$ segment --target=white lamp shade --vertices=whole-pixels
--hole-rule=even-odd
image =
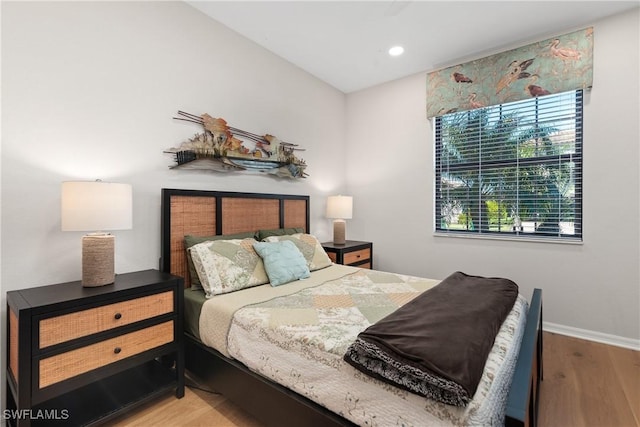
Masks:
[[[130,184],[112,183],[97,181],[71,181],[62,183],[61,208],[61,231],[98,231],[132,229],[132,188]]]
[[[340,195],[336,196],[329,196],[327,202],[327,207],[326,214],[327,218],[344,219],[351,219],[352,217],[353,205],[351,196],[345,196]]]

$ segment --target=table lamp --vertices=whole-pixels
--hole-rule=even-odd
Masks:
[[[92,231],[82,237],[82,287],[96,287],[114,283],[115,277],[114,269],[115,263],[115,237],[111,234],[104,231],[109,230],[132,229],[132,188],[130,184],[113,183],[98,181],[71,181],[62,183],[61,208],[61,231]]]
[[[337,196],[329,196],[327,202],[326,217],[334,219],[333,224],[333,243],[343,245],[346,241],[346,219],[352,219],[352,209],[353,205],[351,196],[345,196],[339,195]]]

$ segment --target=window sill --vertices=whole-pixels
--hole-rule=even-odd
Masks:
[[[572,239],[564,239],[552,237],[542,237],[528,236],[522,237],[522,234],[517,237],[515,236],[496,235],[486,234],[475,234],[460,232],[440,232],[434,231],[433,233],[434,237],[445,238],[454,238],[471,239],[490,240],[513,241],[521,242],[546,243],[553,244],[582,245],[584,241],[580,238]]]

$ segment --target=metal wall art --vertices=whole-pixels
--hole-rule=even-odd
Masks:
[[[258,172],[285,178],[304,178],[309,175],[305,174],[306,162],[302,159],[295,156],[294,152],[303,150],[298,145],[282,141],[271,135],[259,135],[228,126],[224,119],[212,117],[206,113],[199,116],[178,110],[178,116],[173,119],[191,122],[201,125],[204,130],[187,141],[181,143],[179,147],[165,150],[165,153],[173,154],[176,164],[173,168],[209,170],[225,172],[238,171]]]

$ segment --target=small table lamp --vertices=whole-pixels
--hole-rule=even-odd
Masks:
[[[337,196],[329,196],[327,202],[326,217],[334,219],[333,224],[333,240],[334,244],[345,244],[346,240],[346,219],[352,219],[352,209],[353,205],[351,196],[343,196],[339,195]]]
[[[94,231],[82,237],[82,287],[96,287],[114,283],[115,277],[114,269],[115,261],[114,251],[115,245],[115,239],[113,235],[103,231],[108,230],[132,229],[132,187],[128,184],[102,182],[98,180],[91,182],[62,182],[61,209],[61,231]]]

